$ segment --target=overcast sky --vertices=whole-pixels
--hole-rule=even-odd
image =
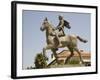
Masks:
[[[63,16],[65,20],[69,21],[70,25],[71,25],[71,29],[69,29],[65,28],[65,33],[68,34],[74,34],[78,35],[87,40],[88,40],[88,43],[85,44],[78,41],[78,45],[79,49],[85,50],[86,51],[90,51],[91,47],[90,49],[90,43],[91,43],[90,39],[91,35],[90,37],[90,32],[91,28],[90,30],[91,23],[90,22],[91,14],[87,13],[78,13],[64,12],[66,13],[62,12],[53,12],[37,11],[23,10],[22,19],[22,42],[23,48],[22,46],[23,56],[23,69],[27,67],[33,65],[34,67],[34,59],[37,53],[38,53],[42,52],[43,47],[46,45],[46,41],[45,32],[40,31],[40,28],[43,21],[46,16],[50,22],[51,23],[56,27],[57,26],[59,22],[58,17],[58,15],[62,15]],[[50,59],[51,52],[50,54],[50,51],[47,51],[47,55]]]

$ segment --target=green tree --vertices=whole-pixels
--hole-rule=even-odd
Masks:
[[[42,68],[46,68],[47,64],[46,59],[45,61],[44,57],[42,53],[38,53],[35,58],[35,63],[34,61],[35,65],[36,70],[37,69]]]

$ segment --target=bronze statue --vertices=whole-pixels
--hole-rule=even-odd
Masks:
[[[59,46],[56,39],[56,35],[59,35],[59,33],[57,33],[49,22],[47,18],[44,19],[46,20],[44,20],[41,28],[39,29],[42,31],[46,31],[46,37],[47,47],[46,45],[43,49],[43,54],[46,59],[46,50],[51,49],[51,50],[53,53],[56,59],[57,63],[59,63],[56,52],[56,49],[60,48],[67,47],[71,53],[69,56],[68,58],[67,56],[65,63],[67,63],[70,58],[74,55],[73,51],[76,51],[79,55],[81,63],[83,63],[83,60],[80,52],[78,48],[77,47],[77,40],[79,40],[84,43],[88,42],[86,41],[88,40],[85,40],[80,37],[76,35],[68,35],[66,34],[65,36],[59,37],[58,38],[60,42]]]

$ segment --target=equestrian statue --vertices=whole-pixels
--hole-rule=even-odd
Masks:
[[[59,63],[56,51],[59,49],[57,48],[62,48],[67,47],[71,53],[67,58],[66,56],[65,64],[67,64],[70,58],[74,55],[74,51],[76,51],[79,55],[80,61],[83,65],[84,62],[82,58],[81,54],[77,46],[77,44],[78,40],[84,43],[85,43],[88,41],[81,38],[81,37],[77,35],[73,35],[65,34],[64,31],[64,27],[68,28],[69,30],[71,27],[68,21],[64,20],[65,19],[61,16],[58,16],[59,20],[59,23],[57,27],[55,29],[53,25],[52,27],[52,24],[48,21],[47,17],[45,18],[43,22],[41,27],[40,28],[41,31],[45,31],[46,35],[46,39],[47,45],[43,47],[43,54],[46,60],[47,59],[48,59],[46,55],[46,50],[50,50],[49,49],[53,52],[53,54],[55,57],[57,63],[59,64]]]

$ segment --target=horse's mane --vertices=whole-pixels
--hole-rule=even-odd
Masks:
[[[54,24],[53,26],[50,22],[48,22],[50,27],[54,30],[55,30]]]

